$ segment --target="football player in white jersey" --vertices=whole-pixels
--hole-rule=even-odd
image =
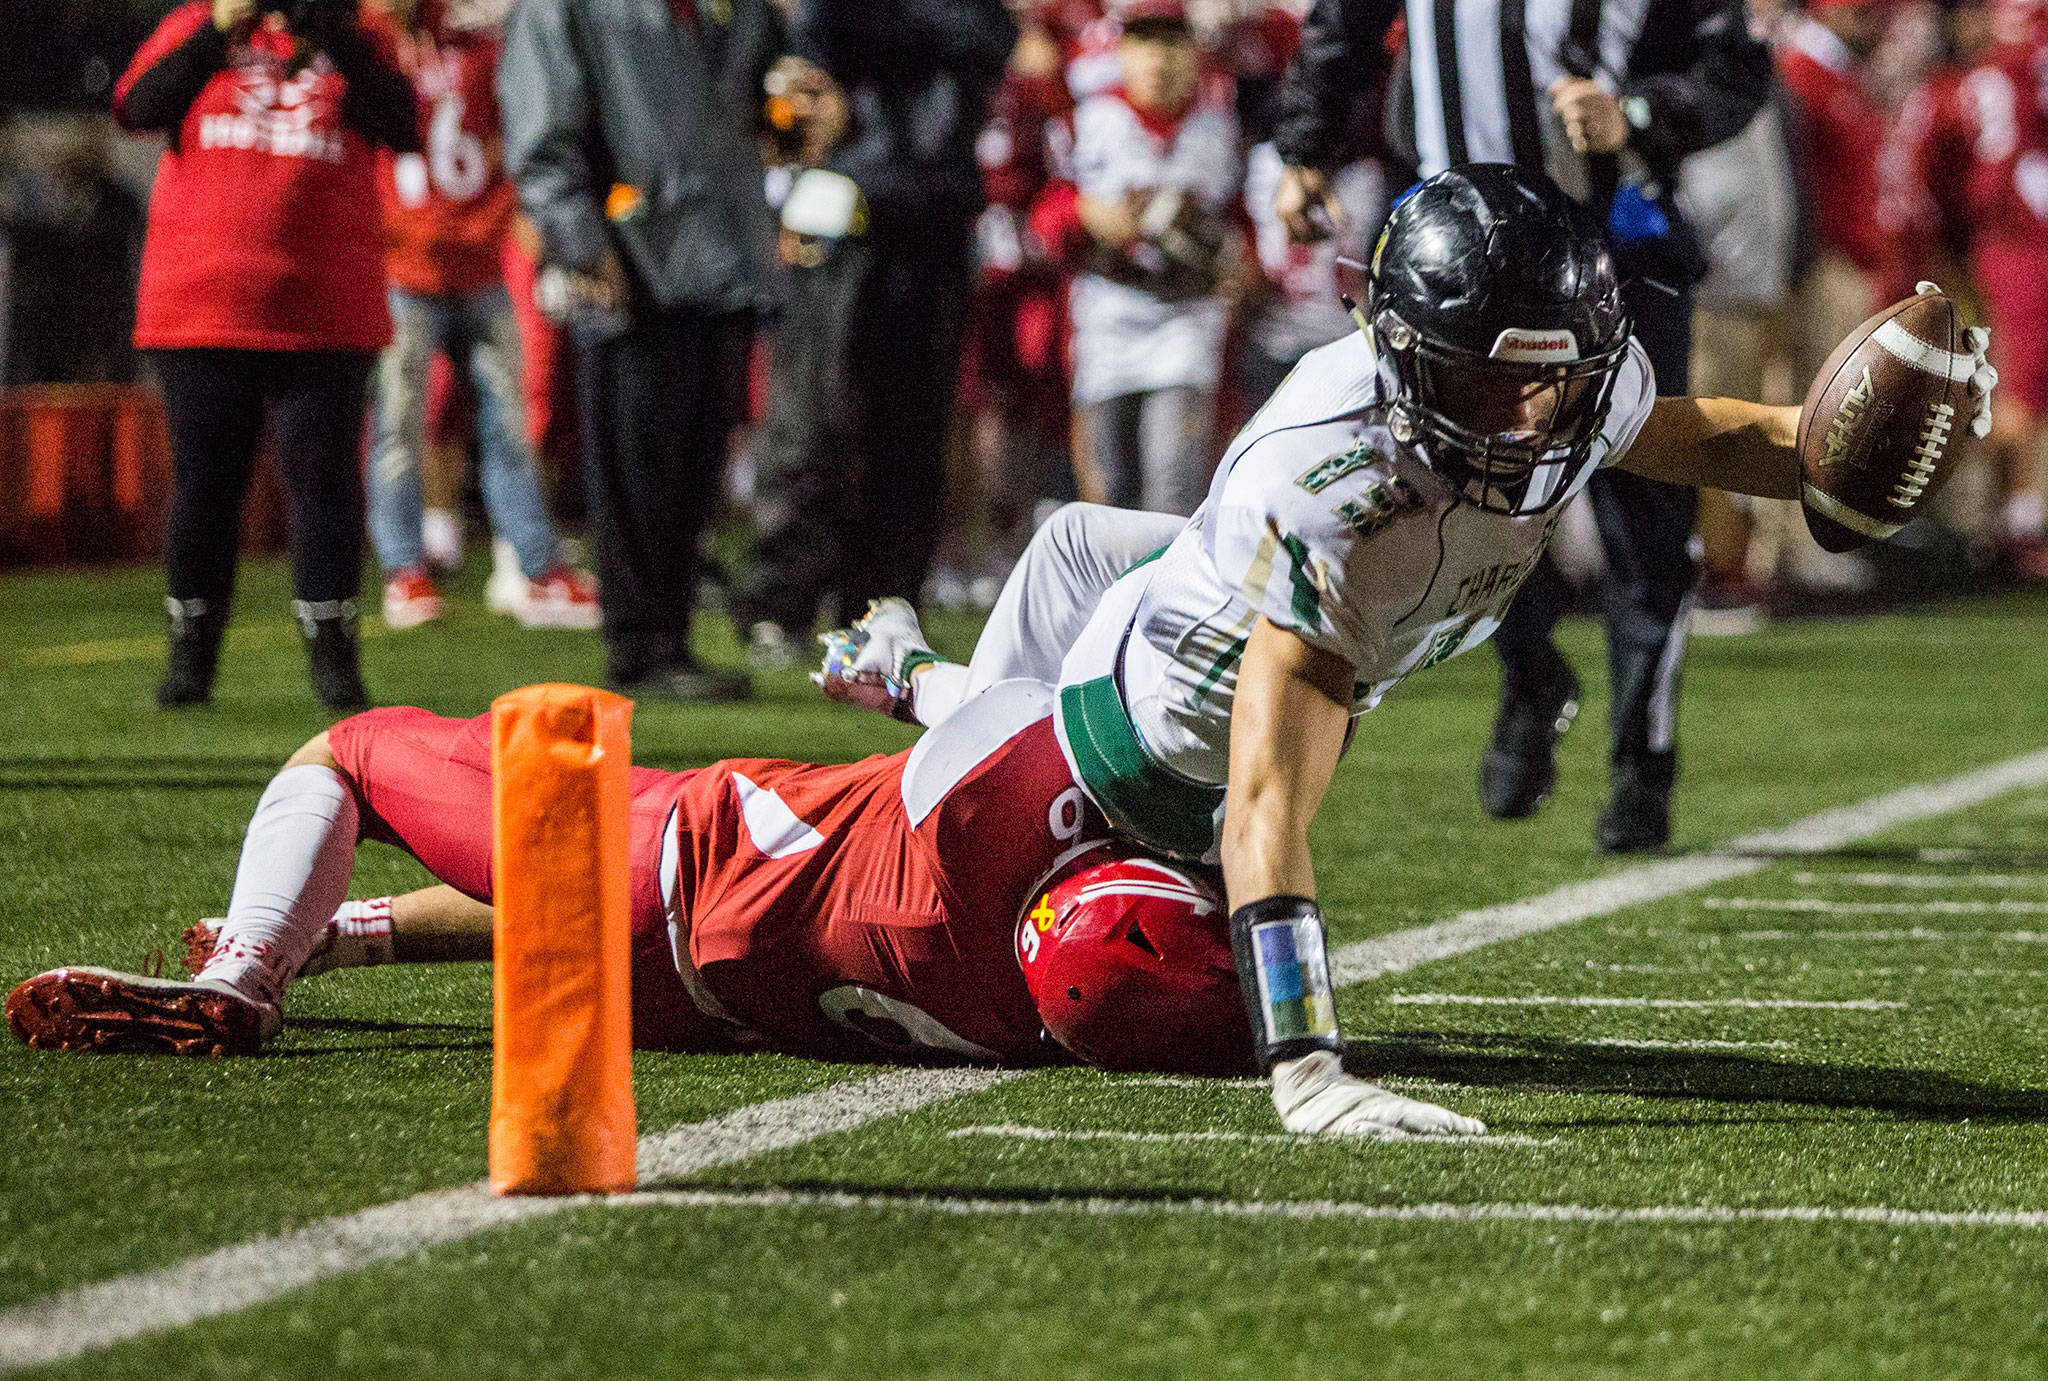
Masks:
[[[1396,207],[1375,251],[1363,331],[1308,355],[1226,452],[1204,504],[1190,520],[1073,506],[1041,530],[1004,592],[967,667],[936,662],[906,604],[882,604],[855,628],[828,637],[825,690],[933,725],[998,679],[1032,676],[1057,685],[1056,731],[1078,779],[1115,828],[1171,855],[1221,854],[1244,993],[1284,1126],[1295,1132],[1373,1132],[1384,1092],[1345,1073],[1307,837],[1353,723],[1405,677],[1479,645],[1490,635],[1552,534],[1562,507],[1601,465],[1616,464],[1655,479],[1777,498],[1799,498],[1798,408],[1656,395],[1649,361],[1632,337],[1601,227],[1546,177],[1507,165],[1466,165],[1424,181]],[[1961,359],[1987,428],[1991,374],[1978,331]],[[1470,1131],[1479,1124],[1444,1112],[1442,1130]]]

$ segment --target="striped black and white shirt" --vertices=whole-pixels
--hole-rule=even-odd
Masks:
[[[1614,174],[1587,158],[1572,151],[1546,90],[1561,76],[1591,77],[1621,99],[1632,130],[1622,161],[1640,178],[1670,178],[1683,157],[1739,133],[1770,96],[1772,68],[1767,49],[1749,32],[1743,0],[1316,0],[1304,22],[1301,50],[1279,89],[1276,143],[1288,163],[1336,167],[1374,133],[1356,128],[1356,97],[1376,85],[1387,62],[1387,35],[1398,17],[1406,16],[1406,41],[1395,60],[1387,126],[1391,144],[1423,177],[1464,162],[1510,162],[1543,170],[1580,198],[1611,188]]]

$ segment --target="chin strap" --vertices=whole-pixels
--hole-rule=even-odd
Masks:
[[[1278,895],[1251,902],[1233,911],[1230,922],[1231,940],[1252,1031],[1255,1050],[1263,1069],[1319,1051],[1340,1052],[1342,1048],[1327,957],[1324,921],[1314,901],[1301,896]]]

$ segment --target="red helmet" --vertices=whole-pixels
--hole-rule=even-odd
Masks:
[[[1086,854],[1053,877],[1020,920],[1016,936],[1019,961],[1047,1032],[1073,1055],[1103,1069],[1239,1075],[1253,1071],[1250,1030],[1229,940],[1228,909],[1213,876],[1194,868],[1106,848]]]

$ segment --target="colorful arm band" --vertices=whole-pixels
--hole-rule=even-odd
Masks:
[[[1321,1050],[1341,1051],[1323,920],[1315,903],[1307,898],[1280,894],[1240,906],[1231,916],[1231,939],[1257,1054],[1265,1068]]]

